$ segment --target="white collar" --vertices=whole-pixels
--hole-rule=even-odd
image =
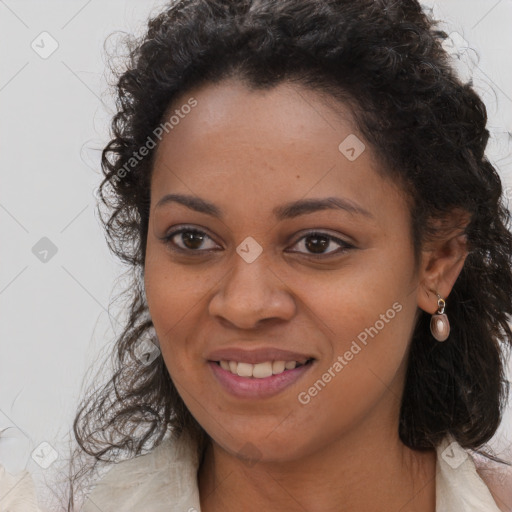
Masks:
[[[491,512],[501,512],[497,506],[487,486],[478,473],[473,459],[470,453],[462,448],[451,435],[447,435],[437,448],[436,495],[436,512],[476,512],[480,511]]]
[[[173,436],[166,437],[159,446],[149,453],[117,464],[98,482],[84,505],[83,512],[90,512],[118,510],[125,512],[160,512],[164,509],[169,512],[200,512],[200,504],[197,480],[198,458],[196,446],[186,433],[179,437]],[[446,436],[437,449],[436,496],[436,512],[500,512],[488,488],[477,472],[472,456],[465,450],[450,436]]]

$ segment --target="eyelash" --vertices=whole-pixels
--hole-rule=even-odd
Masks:
[[[205,250],[197,249],[185,249],[176,245],[177,244],[171,240],[176,236],[185,232],[204,235],[212,240],[212,238],[205,232],[192,227],[183,227],[174,231],[163,237],[162,236],[162,241],[172,250],[176,252],[185,253],[188,255],[199,256],[207,252],[215,251],[217,249],[209,249]],[[299,252],[299,254],[305,254],[309,257],[316,258],[325,258],[343,253],[350,249],[356,248],[354,246],[338,238],[321,231],[312,230],[301,236],[293,245],[294,245],[307,238],[313,236],[317,236],[325,238],[342,246],[339,250],[321,254],[307,253]]]

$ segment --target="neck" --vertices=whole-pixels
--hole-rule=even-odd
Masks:
[[[284,461],[261,460],[251,465],[235,457],[213,441],[208,446],[198,474],[198,480],[202,512],[266,511],[275,512],[285,510],[292,512],[316,511],[329,512],[349,512],[393,510],[421,512],[435,512],[436,450],[416,451],[405,446],[398,437],[398,428],[389,429],[367,424],[366,428],[362,426],[336,439],[325,447],[299,459]]]

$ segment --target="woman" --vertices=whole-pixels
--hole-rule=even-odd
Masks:
[[[111,249],[134,270],[130,314],[116,347],[116,375],[84,402],[75,421],[75,433],[82,450],[98,464],[123,460],[95,482],[85,501],[85,511],[339,511],[506,511],[505,496],[482,480],[470,451],[480,450],[498,429],[507,392],[503,361],[511,341],[512,243],[499,175],[483,154],[488,138],[485,107],[470,85],[458,80],[441,45],[445,37],[415,1],[244,0],[176,1],[150,22],[147,33],[132,47],[130,64],[118,80],[118,111],[113,121],[113,138],[104,151],[101,195],[109,210],[104,220]]]

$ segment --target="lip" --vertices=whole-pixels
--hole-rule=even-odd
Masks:
[[[291,370],[286,370],[282,373],[264,378],[253,378],[243,377],[233,374],[229,371],[224,369],[214,361],[208,361],[208,365],[213,373],[214,377],[226,391],[237,398],[250,399],[259,399],[268,398],[278,394],[298,381],[304,374],[308,372],[315,363],[315,359],[307,364]],[[295,360],[293,358],[288,360]]]
[[[236,347],[226,347],[228,348],[219,349],[212,352],[205,358],[209,361],[222,361],[220,360],[241,362],[255,364],[270,361],[302,361],[315,358],[311,354],[307,354],[268,347],[252,350],[248,350]]]

